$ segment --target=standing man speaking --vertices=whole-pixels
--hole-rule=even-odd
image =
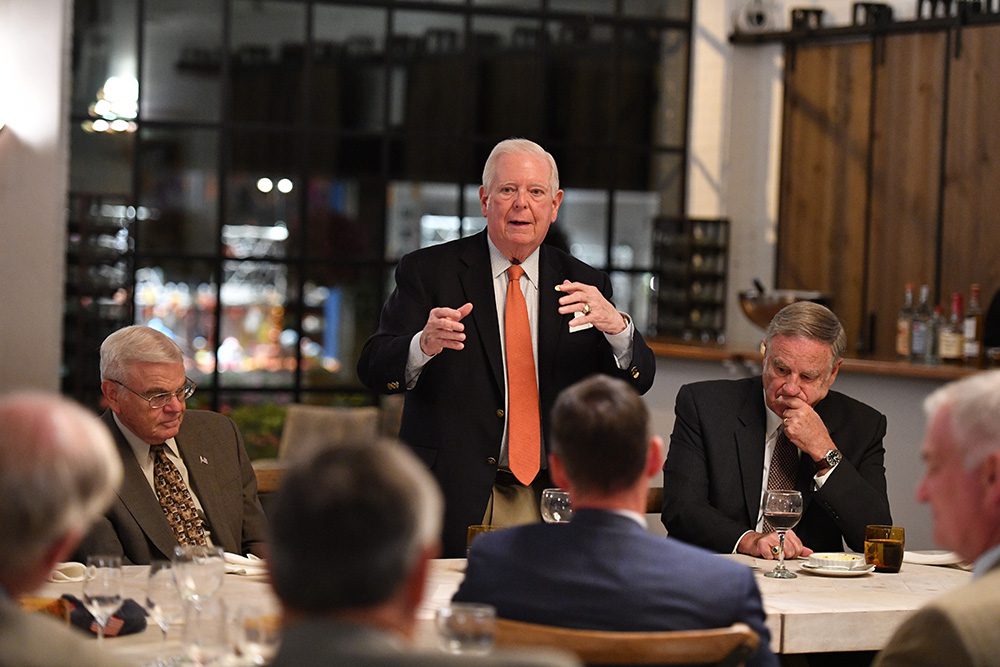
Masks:
[[[496,144],[484,167],[479,203],[488,223],[485,232],[411,253],[401,259],[396,270],[396,287],[383,307],[377,332],[367,341],[358,363],[359,379],[376,392],[406,393],[400,435],[432,471],[444,491],[446,503],[443,533],[444,556],[465,556],[466,528],[473,524],[512,525],[538,519],[537,494],[550,483],[546,469],[548,415],[560,390],[591,374],[603,373],[625,380],[641,394],[650,389],[655,371],[655,358],[628,317],[613,306],[609,275],[542,243],[563,199],[554,158],[535,142],[511,138]]]

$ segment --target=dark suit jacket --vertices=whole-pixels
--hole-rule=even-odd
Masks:
[[[477,537],[471,549],[465,578],[453,600],[493,604],[502,618],[576,628],[621,631],[691,630],[726,626],[744,621],[760,635],[761,647],[749,665],[776,665],[758,587],[749,568],[673,539],[655,536],[627,517],[600,510],[579,510],[568,524],[537,524],[492,532]]]
[[[477,235],[410,253],[401,259],[396,270],[396,288],[384,305],[378,330],[366,343],[358,364],[358,376],[366,386],[383,393],[406,392],[400,436],[430,468],[443,488],[446,501],[443,538],[445,556],[464,556],[467,526],[481,523],[497,469],[504,424],[504,371],[486,231]],[[550,410],[559,392],[570,384],[599,372],[626,380],[641,394],[652,385],[656,360],[637,330],[634,336],[631,367],[618,369],[605,335],[593,328],[569,333],[570,316],[558,314],[558,292],[553,288],[565,279],[594,285],[610,300],[612,292],[609,276],[545,244],[540,248],[538,326],[539,391],[544,442],[548,438]],[[464,319],[466,339],[463,351],[445,350],[426,364],[414,389],[406,391],[405,369],[411,338],[425,326],[430,309],[440,306],[457,308],[467,302],[474,303],[473,312]]]
[[[675,409],[676,419],[664,468],[663,522],[671,536],[719,552],[730,553],[742,533],[755,527],[761,497],[766,420],[761,376],[747,379],[700,382],[683,386],[678,392]],[[803,493],[803,517],[794,530],[805,545],[816,551],[843,551],[842,538],[853,551],[863,551],[865,525],[892,523],[886,491],[883,439],[886,429],[886,417],[868,406],[833,390],[814,407],[844,457],[819,491],[813,491],[814,465],[810,457],[801,455],[796,488]]]
[[[190,481],[206,515],[213,543],[228,552],[264,556],[267,524],[257,493],[256,479],[236,424],[226,416],[208,411],[187,410],[175,442],[188,470]],[[177,542],[154,493],[143,473],[129,444],[113,419],[111,411],[107,411],[101,417],[114,436],[124,469],[124,479],[116,498],[103,518],[99,519],[78,548],[76,557],[82,561],[90,554],[121,555],[127,564],[147,564],[154,559],[170,559]]]
[[[461,667],[481,665],[485,667],[573,667],[580,664],[570,657],[550,651],[531,652],[501,652],[486,656],[462,656],[427,650],[421,651],[407,650],[399,638],[371,626],[343,622],[328,618],[312,618],[294,623],[285,628],[278,654],[270,665],[274,667]]]

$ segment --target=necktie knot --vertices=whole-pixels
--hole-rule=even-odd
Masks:
[[[508,278],[509,282],[518,281],[525,272],[522,266],[517,264],[512,264],[507,270]]]

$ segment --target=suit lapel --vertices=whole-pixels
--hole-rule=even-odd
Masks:
[[[744,501],[748,512],[748,525],[755,526],[760,507],[760,501],[763,483],[762,474],[766,432],[766,424],[764,410],[762,380],[758,377],[748,384],[748,390],[738,415],[741,426],[735,431],[736,448],[745,497]]]
[[[175,439],[181,456],[185,463],[193,491],[197,495],[207,520],[213,544],[231,550],[231,544],[241,544],[229,531],[230,526],[224,519],[227,510],[221,505],[223,496],[214,469],[216,462],[208,445],[193,432],[187,432],[183,426]]]
[[[150,541],[164,554],[168,556],[172,554],[177,542],[160,505],[142,470],[130,445],[112,417],[110,409],[102,415],[102,419],[114,435],[120,458],[125,472],[122,485],[118,492],[120,500]]]
[[[502,394],[504,388],[501,345],[492,274],[486,237],[486,230],[470,239],[460,257],[461,261],[465,264],[465,269],[458,275],[468,301],[478,305],[471,313],[471,317],[479,334],[479,338],[490,367],[497,390]]]
[[[568,334],[568,316],[563,316],[558,313],[558,298],[560,294],[553,289],[564,280],[564,274],[554,262],[554,255],[548,252],[547,246],[541,245],[539,252],[539,266],[538,337],[537,344],[539,349],[537,354],[539,369],[539,396],[546,396],[543,386],[547,379],[555,376],[552,366],[557,357],[556,353],[562,336]]]

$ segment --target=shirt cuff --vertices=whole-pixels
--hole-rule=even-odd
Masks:
[[[618,368],[622,369],[626,368],[631,364],[632,358],[634,327],[631,317],[625,313],[621,313],[626,322],[626,327],[623,331],[616,334],[604,334],[612,349]]]
[[[820,489],[827,480],[829,476],[836,468],[840,463],[839,461],[837,464],[827,469],[821,473],[814,476],[814,483],[817,490]]]
[[[406,389],[411,389],[415,386],[423,368],[433,356],[425,354],[421,348],[419,342],[421,331],[418,331],[411,339],[405,371]]]
[[[741,534],[730,553],[734,554],[739,553],[737,549],[739,544],[744,536],[750,533],[755,531],[752,530],[748,530]]]

